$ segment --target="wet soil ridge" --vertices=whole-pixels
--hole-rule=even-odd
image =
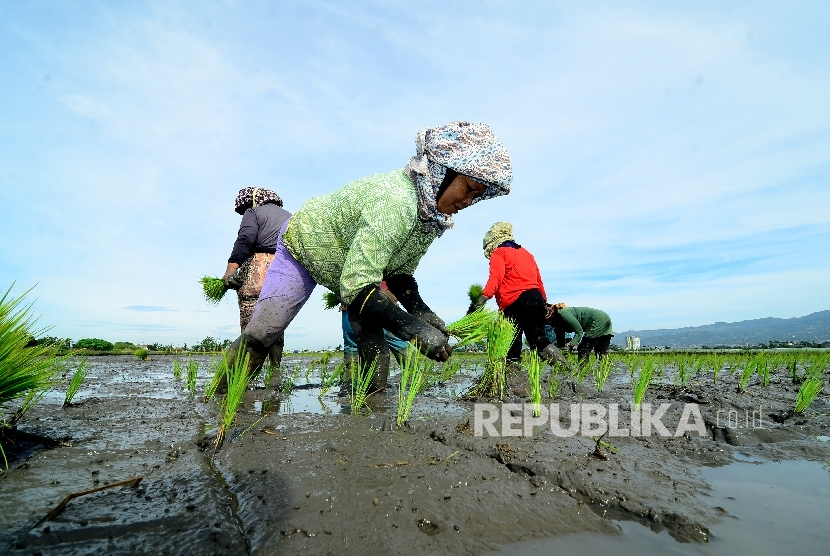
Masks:
[[[825,442],[830,405],[825,391],[800,415],[791,412],[799,386],[784,368],[772,371],[766,387],[759,375],[741,386],[741,373],[725,366],[714,385],[711,371],[690,375],[681,386],[672,365],[661,366],[643,401],[653,405],[671,403],[663,420],[672,431],[685,403],[697,403],[706,428],[703,436],[687,432],[678,437],[603,437],[614,449],[601,447],[607,461],[593,455],[597,442],[580,434],[567,438],[554,435],[549,426],[536,426],[528,437],[474,436],[474,402],[502,403],[493,399],[458,400],[478,373],[464,370],[444,384],[435,384],[417,397],[409,421],[399,430],[395,425],[397,385],[369,399],[374,411],[370,416],[349,415],[348,401],[330,393],[318,402],[315,386],[282,394],[269,389],[249,390],[223,448],[210,459],[218,418],[216,403],[203,403],[172,376],[172,359],[159,356],[148,362],[131,357],[95,358],[74,406],[61,409],[62,398],[45,398],[18,427],[22,433],[66,440],[64,446],[20,450],[0,479],[0,505],[17,511],[0,513],[0,548],[13,555],[44,551],[57,554],[143,552],[150,545],[174,552],[233,554],[248,553],[476,554],[519,541],[585,531],[620,533],[612,519],[634,519],[656,530],[666,529],[679,540],[705,541],[724,512],[710,504],[709,488],[698,470],[744,458],[830,460],[830,442]],[[562,376],[556,397],[542,403],[559,402],[561,428],[569,426],[571,403],[618,404],[621,422],[630,420],[632,374],[619,362],[600,393],[589,376],[582,382]],[[145,477],[136,489],[111,489],[71,501],[60,516],[33,529],[33,525],[68,494],[137,476]],[[529,403],[526,375],[509,375],[503,402]],[[199,358],[198,393],[209,377],[209,358]],[[287,357],[286,368],[309,367],[312,358]],[[548,392],[550,376],[546,374],[541,391]],[[312,375],[305,382],[320,382]]]

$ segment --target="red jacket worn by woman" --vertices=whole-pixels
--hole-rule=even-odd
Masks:
[[[483,295],[490,298],[495,296],[498,307],[502,310],[513,303],[522,292],[533,289],[539,289],[542,294],[543,298],[547,299],[546,293],[538,267],[532,254],[522,247],[500,246],[491,253],[489,277],[483,291]]]

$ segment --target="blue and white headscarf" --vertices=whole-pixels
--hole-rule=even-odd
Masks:
[[[438,212],[436,196],[448,168],[470,177],[486,186],[487,190],[473,202],[508,194],[513,176],[509,155],[505,147],[495,136],[487,124],[457,121],[442,126],[420,130],[416,137],[416,155],[411,158],[405,168],[417,191],[419,216],[424,224],[424,232],[435,232],[439,237],[448,229],[453,227],[452,217]]]

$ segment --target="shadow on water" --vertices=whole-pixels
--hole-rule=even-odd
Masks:
[[[706,544],[677,542],[664,528],[646,527],[637,522],[611,518],[620,529],[621,536],[610,536],[593,533],[583,533],[542,540],[524,542],[504,547],[493,554],[515,556],[577,553],[585,556],[613,554],[619,556],[654,554],[736,555],[741,554],[825,554],[827,517],[830,513],[830,465],[807,461],[762,462],[746,460],[720,468],[704,468],[699,472],[712,488],[710,504],[723,514],[723,519],[711,527],[711,541]]]

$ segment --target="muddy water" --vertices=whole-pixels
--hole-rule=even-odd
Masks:
[[[89,376],[72,407],[61,408],[62,389],[46,397],[21,423],[21,430],[65,441],[62,447],[42,450],[35,442],[9,448],[11,468],[0,477],[0,550],[11,553],[246,553],[379,554],[490,553],[551,553],[571,547],[586,553],[601,551],[721,554],[757,548],[756,553],[808,551],[823,553],[811,540],[818,526],[810,521],[827,515],[827,471],[817,463],[830,460],[828,395],[822,394],[803,416],[787,417],[797,389],[785,376],[774,376],[770,387],[754,383],[740,394],[732,377],[723,372],[717,386],[703,376],[678,391],[667,383],[651,387],[645,401],[672,404],[663,422],[677,424],[683,402],[698,402],[706,428],[706,436],[609,438],[617,452],[606,449],[607,461],[593,455],[594,442],[582,436],[559,438],[547,427],[536,427],[533,437],[475,437],[469,425],[474,406],[451,395],[465,389],[471,377],[463,376],[418,398],[408,426],[394,428],[395,388],[373,400],[372,416],[352,416],[347,402],[333,392],[319,400],[314,375],[300,377],[291,395],[264,389],[249,390],[236,426],[215,458],[211,446],[217,420],[215,404],[194,399],[172,375],[172,358],[162,356],[145,363],[130,357],[90,358]],[[570,403],[619,403],[621,422],[630,420],[630,385],[621,371],[600,395],[586,385],[563,382],[557,399],[562,403],[561,425],[567,427]],[[74,499],[55,520],[33,526],[66,495],[137,476],[144,477],[137,488],[121,487]],[[723,417],[749,414],[755,407],[764,412],[758,427],[730,427]],[[507,402],[525,402],[527,389],[518,377],[508,387]],[[199,394],[208,376],[209,359],[200,357]],[[286,358],[287,369],[306,368],[310,358]]]

